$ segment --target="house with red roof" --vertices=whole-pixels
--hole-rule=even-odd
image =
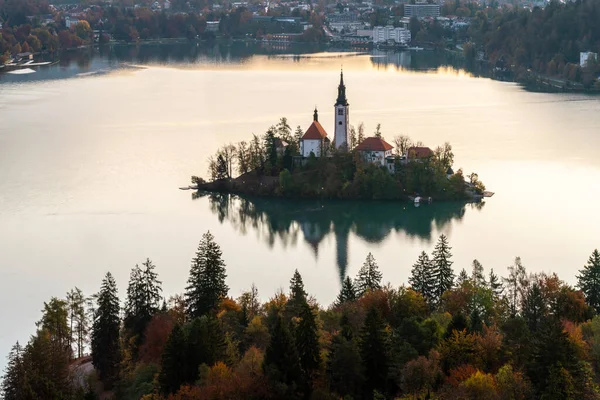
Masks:
[[[355,148],[355,151],[362,155],[363,159],[367,162],[382,166],[386,166],[391,171],[393,171],[394,158],[392,152],[394,147],[380,137],[375,136],[366,138]]]
[[[300,152],[302,157],[306,158],[313,154],[316,158],[322,155],[326,155],[330,145],[330,140],[327,136],[327,133],[318,120],[318,112],[315,107],[313,121],[312,123],[302,137],[300,141]]]
[[[413,146],[408,149],[406,155],[408,160],[416,160],[425,159],[433,156],[434,154],[433,150],[432,150],[428,147],[417,146]]]

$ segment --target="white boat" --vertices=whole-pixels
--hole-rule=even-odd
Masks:
[[[415,204],[419,204],[421,200],[421,198],[422,197],[418,196],[414,198],[414,202]]]
[[[30,68],[24,68],[5,72],[8,74],[17,74],[15,75],[28,74],[35,73],[36,71]]]

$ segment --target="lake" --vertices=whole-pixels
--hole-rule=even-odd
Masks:
[[[206,48],[189,45],[118,47],[65,55],[59,64],[29,75],[0,75],[0,318],[6,325],[0,332],[0,354],[3,358],[16,340],[23,342],[33,333],[44,302],[78,285],[87,295],[96,292],[106,271],[114,273],[123,297],[131,268],[149,257],[155,262],[167,296],[184,291],[190,263],[202,234],[210,229],[221,246],[227,266],[230,295],[237,297],[254,282],[265,300],[280,288],[287,290],[294,269],[301,271],[307,291],[326,307],[336,298],[343,275],[355,276],[367,254],[372,252],[384,275],[395,287],[407,281],[412,265],[422,250],[431,252],[440,233],[449,237],[457,273],[477,258],[488,272],[491,267],[502,276],[517,255],[530,272],[555,272],[571,285],[594,248],[600,247],[600,150],[600,98],[581,95],[529,93],[515,84],[489,80],[449,66],[433,53],[319,53],[290,55],[285,49],[256,50],[245,45]],[[455,167],[477,174],[495,195],[481,204],[441,203],[417,207],[405,203],[289,201],[194,194],[177,188],[189,184],[191,175],[207,176],[207,158],[221,145],[250,138],[251,133],[263,133],[285,115],[292,127],[308,128],[316,104],[322,125],[333,135],[333,108],[342,64],[353,126],[363,121],[369,134],[379,122],[387,141],[402,133],[431,147],[450,141],[455,153]]]

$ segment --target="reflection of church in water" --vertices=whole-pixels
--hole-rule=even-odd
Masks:
[[[394,233],[428,242],[434,241],[436,232],[451,222],[461,220],[465,213],[467,204],[459,202],[439,203],[417,208],[409,204],[397,202],[366,202],[349,200],[331,200],[325,201],[303,200],[289,200],[270,198],[250,198],[227,194],[211,193],[198,196],[208,198],[211,209],[222,222],[228,221],[233,227],[244,235],[254,231],[270,248],[279,240],[284,247],[299,245],[299,240],[310,247],[315,258],[318,259],[327,239],[333,237],[335,241],[336,262],[341,280],[345,277],[349,263],[361,264],[363,260],[349,260],[349,248],[354,241],[360,240],[370,243],[380,243]],[[482,208],[485,202],[468,205],[473,208]]]

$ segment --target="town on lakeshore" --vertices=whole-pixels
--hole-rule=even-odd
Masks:
[[[415,50],[435,50],[445,54],[445,63],[496,79],[516,81],[533,90],[552,91],[600,91],[599,39],[596,34],[595,19],[586,16],[600,14],[598,2],[593,0],[563,2],[542,0],[490,1],[411,1],[399,0],[383,2],[361,1],[323,2],[317,3],[300,0],[274,2],[267,0],[233,2],[197,0],[160,0],[66,1],[25,0],[0,2],[0,71],[15,74],[33,73],[61,57],[58,51],[96,45],[153,42],[192,41],[205,43],[241,41],[261,43],[273,51],[294,52],[292,44],[318,45],[325,49],[370,51],[375,48],[392,51]],[[30,54],[43,59],[31,61]],[[579,29],[562,28],[577,25]]]
[[[396,147],[386,141],[378,124],[373,136],[366,137],[363,124],[359,124],[357,130],[350,123],[350,106],[346,94],[343,70],[340,77],[334,108],[334,124],[331,138],[319,121],[318,108],[314,109],[312,122],[304,132],[299,125],[294,134],[285,117],[278,124],[269,128],[264,137],[253,136],[252,140],[223,146],[209,160],[209,182],[193,175],[191,188],[203,191],[214,191],[256,195],[298,198],[383,199],[411,200],[416,204],[438,200],[480,200],[484,197],[491,197],[494,193],[487,191],[475,172],[465,177],[461,169],[455,172],[453,168],[454,157],[451,145],[447,143],[433,150],[419,142],[415,143],[407,136],[401,135],[394,137]]]

